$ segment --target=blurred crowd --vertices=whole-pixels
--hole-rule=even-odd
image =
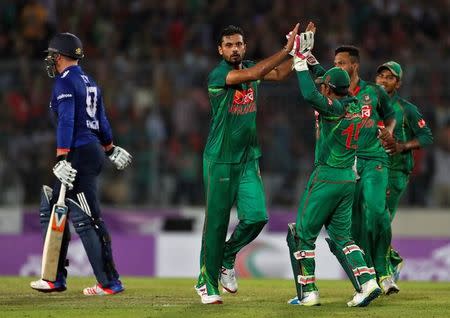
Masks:
[[[433,130],[436,142],[434,147],[416,152],[416,165],[404,204],[409,205],[450,207],[450,201],[450,38],[450,0],[423,1],[413,0],[324,0],[320,1],[270,0],[239,1],[228,0],[168,0],[164,1],[146,0],[2,0],[0,6],[0,204],[33,203],[38,202],[41,183],[54,183],[50,169],[54,164],[54,130],[48,118],[48,105],[52,82],[45,74],[43,60],[48,41],[57,32],[73,32],[83,40],[86,58],[80,63],[102,88],[107,111],[115,133],[115,143],[129,150],[135,156],[131,170],[119,173],[109,168],[102,178],[102,200],[110,204],[163,206],[178,204],[199,205],[203,203],[202,153],[209,126],[210,111],[206,89],[207,74],[220,59],[217,53],[217,35],[224,26],[231,24],[239,25],[246,31],[247,57],[258,61],[284,46],[284,36],[298,20],[304,28],[309,20],[316,22],[317,31],[314,53],[326,68],[332,64],[334,48],[341,44],[353,44],[360,47],[362,55],[361,70],[364,79],[373,81],[377,64],[393,59],[401,63],[405,73],[401,95],[418,105]],[[263,84],[260,91],[258,123],[262,151],[261,168],[270,205],[295,206],[313,162],[314,126],[312,112],[300,98],[295,76],[285,82]]]

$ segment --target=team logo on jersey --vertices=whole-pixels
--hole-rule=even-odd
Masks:
[[[371,105],[363,105],[361,109],[361,112],[362,118],[369,118],[371,117],[371,113],[372,107]],[[366,95],[364,96],[369,96],[367,95]]]
[[[254,92],[252,88],[247,89],[249,90],[244,90],[242,91],[236,90],[234,97],[233,104],[244,105],[244,104],[248,104],[254,101]]]
[[[418,122],[418,126],[421,128],[422,128],[426,126],[426,123],[424,119],[420,119]]]
[[[362,96],[363,103],[367,104],[371,104],[372,101],[371,100],[370,96],[366,94]]]

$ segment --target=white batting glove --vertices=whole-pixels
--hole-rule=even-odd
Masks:
[[[297,71],[309,71],[306,57],[303,54],[302,57],[295,55],[293,59],[293,68]]]
[[[114,147],[111,154],[108,154],[108,157],[118,170],[122,170],[124,169],[131,163],[132,157],[126,150],[118,146],[114,146]]]
[[[56,164],[53,168],[53,172],[54,174],[58,179],[63,184],[70,190],[73,189],[73,183],[75,179],[77,172],[71,165],[68,161],[64,159],[56,163]]]
[[[311,51],[314,45],[314,33],[311,31],[307,31],[296,35],[293,48],[289,53],[293,57],[297,51],[303,53],[307,51]],[[286,38],[289,39],[292,33],[290,31],[290,33],[286,35]]]

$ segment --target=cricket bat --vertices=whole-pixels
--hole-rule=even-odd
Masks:
[[[57,202],[52,209],[50,220],[46,234],[42,257],[41,278],[48,281],[56,281],[57,271],[61,245],[66,224],[68,208],[65,203],[66,186],[62,184]]]

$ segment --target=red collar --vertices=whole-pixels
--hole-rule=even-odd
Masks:
[[[361,88],[360,85],[357,85],[353,91],[350,91],[350,94],[353,96],[358,96],[356,95],[360,92]]]

